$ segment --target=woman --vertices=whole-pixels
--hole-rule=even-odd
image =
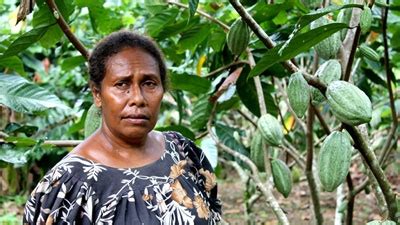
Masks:
[[[216,178],[203,152],[189,140],[174,132],[161,133],[153,130],[156,122],[166,85],[166,67],[160,50],[150,39],[128,31],[119,31],[108,36],[96,46],[89,59],[90,84],[95,104],[102,110],[102,127],[76,148],[48,172],[32,193],[25,207],[24,224],[51,224],[55,223],[100,224],[214,224],[220,220],[221,206],[217,198]]]

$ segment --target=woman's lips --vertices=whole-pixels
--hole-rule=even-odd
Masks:
[[[145,115],[141,114],[136,114],[134,115],[129,115],[122,118],[124,120],[130,124],[135,125],[143,125],[148,122],[149,118]]]

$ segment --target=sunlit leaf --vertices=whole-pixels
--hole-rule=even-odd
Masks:
[[[10,69],[14,71],[19,74],[24,75],[25,75],[24,65],[23,64],[21,60],[16,56],[10,56],[12,57],[0,58],[0,66]]]
[[[9,107],[18,112],[29,113],[33,113],[45,110],[51,108],[62,108],[67,109],[68,107],[62,103],[58,97],[51,93],[47,90],[35,84],[29,82],[23,78],[19,76],[9,75],[0,74],[0,104],[4,104],[5,106]]]

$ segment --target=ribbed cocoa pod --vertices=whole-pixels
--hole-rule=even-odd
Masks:
[[[292,187],[292,177],[291,172],[287,165],[284,162],[279,159],[275,159],[271,161],[271,169],[274,182],[276,189],[286,198],[288,197],[291,191]]]
[[[227,41],[228,47],[231,51],[232,53],[236,55],[240,55],[247,47],[249,43],[250,39],[250,31],[246,23],[239,18],[239,19],[234,22],[231,26],[229,31],[227,35]]]
[[[263,147],[264,143],[264,138],[263,138],[261,133],[260,130],[257,129],[257,130],[254,134],[251,141],[250,152],[250,157],[251,159],[256,165],[260,171],[264,171],[265,170],[264,157],[264,151]]]
[[[348,173],[351,162],[352,148],[350,141],[348,137],[344,132],[334,131],[325,139],[323,143],[320,151],[318,165],[319,177],[324,190],[331,192],[335,190],[345,180]]]
[[[336,56],[340,48],[342,43],[341,41],[340,32],[337,32],[325,39],[316,45],[314,47],[315,50],[320,57],[327,60],[332,58],[336,58]],[[321,17],[311,23],[311,29],[314,29],[327,24],[332,23],[325,17]]]
[[[360,20],[360,24],[361,32],[364,33],[368,32],[370,29],[372,22],[372,12],[370,8],[366,6],[365,6],[362,12],[361,11]]]
[[[304,78],[301,72],[296,72],[290,76],[287,91],[289,102],[291,107],[298,117],[303,117],[308,107],[310,99],[310,88],[307,82]]]
[[[357,125],[369,122],[372,117],[372,107],[371,102],[367,95],[364,92],[354,85],[344,81],[334,81],[328,85],[326,93],[327,99],[333,113],[341,122],[351,125]]]
[[[315,74],[319,79],[320,81],[326,85],[327,85],[333,81],[338,80],[341,78],[342,70],[341,65],[338,60],[334,59],[325,62],[321,65],[319,67]],[[315,105],[320,103],[324,101],[326,99],[325,98],[321,92],[317,89],[316,88],[312,88],[312,103]]]
[[[267,144],[271,145],[272,146],[277,146],[281,145],[283,137],[283,132],[282,127],[279,121],[273,116],[269,114],[267,114],[261,116],[258,121],[258,128]]]
[[[380,58],[379,54],[374,50],[365,44],[361,44],[359,47],[360,53],[366,58],[374,61],[379,62]]]

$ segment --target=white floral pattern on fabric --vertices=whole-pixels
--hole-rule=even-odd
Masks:
[[[75,155],[68,155],[47,173],[32,193],[26,204],[24,214],[24,224],[75,224],[78,220],[80,224],[158,224],[167,225],[178,224],[182,225],[203,224],[216,224],[220,221],[221,205],[217,197],[217,187],[212,169],[203,152],[187,139],[175,132],[164,132],[166,151],[158,161],[142,167],[123,169],[109,167],[83,158]]]

